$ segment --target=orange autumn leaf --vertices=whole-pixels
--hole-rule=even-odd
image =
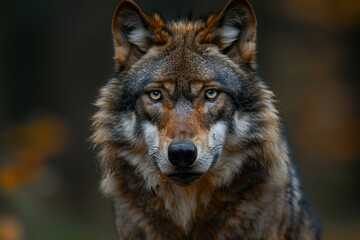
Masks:
[[[67,137],[67,130],[64,123],[56,118],[52,117],[37,120],[20,125],[11,127],[2,134],[0,134],[0,141],[2,148],[0,148],[0,157],[2,160],[0,163],[0,190],[8,191],[16,188],[23,183],[32,179],[37,174],[35,174],[42,166],[46,160],[55,155],[60,153],[64,150]]]

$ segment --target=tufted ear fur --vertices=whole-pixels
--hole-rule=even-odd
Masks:
[[[168,38],[167,32],[163,29],[165,25],[164,21],[158,15],[151,16],[142,11],[140,7],[134,2],[130,0],[121,0],[113,16],[112,29],[113,37],[114,41],[115,59],[117,66],[125,65],[130,61],[137,59],[149,50],[149,48],[155,45],[161,45],[166,43]]]
[[[222,52],[230,57],[235,63],[245,63],[254,64],[256,47],[256,18],[253,10],[248,0],[230,0],[224,8],[219,14],[209,16],[206,22],[207,27],[198,36],[199,42],[205,44],[215,44]]]

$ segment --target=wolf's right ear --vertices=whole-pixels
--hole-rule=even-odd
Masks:
[[[154,45],[161,45],[167,43],[168,35],[164,29],[165,23],[160,17],[156,15],[152,16],[148,15],[134,2],[130,0],[121,0],[114,14],[112,24],[112,32],[114,41],[115,59],[116,65],[119,66],[126,64],[130,61],[140,58],[145,53]]]

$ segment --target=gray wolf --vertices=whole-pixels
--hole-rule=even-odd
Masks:
[[[115,57],[115,76],[102,88],[97,103],[98,110],[93,119],[93,143],[98,148],[102,175],[101,189],[113,202],[117,229],[121,239],[320,239],[318,222],[304,196],[294,167],[289,158],[286,142],[282,135],[278,113],[274,105],[274,96],[263,80],[258,77],[255,59],[256,43],[256,20],[254,12],[248,0],[230,0],[221,12],[198,21],[182,20],[175,22],[166,22],[159,16],[146,14],[134,1],[122,0],[114,13],[112,27]]]

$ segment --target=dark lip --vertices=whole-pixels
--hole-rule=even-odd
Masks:
[[[180,172],[181,173],[176,173],[168,175],[173,181],[179,185],[186,186],[184,185],[188,185],[192,183],[199,178],[203,174],[198,173],[194,173]]]

